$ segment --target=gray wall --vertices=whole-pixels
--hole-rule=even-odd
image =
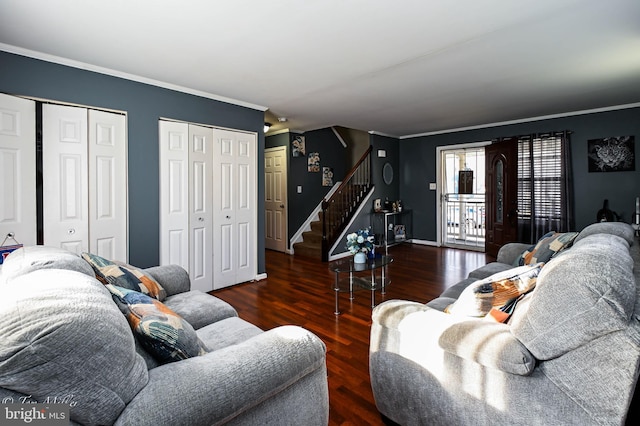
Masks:
[[[400,181],[400,197],[404,202],[405,207],[413,209],[414,238],[431,241],[436,241],[436,192],[428,189],[429,182],[436,182],[436,148],[440,146],[485,141],[495,138],[559,130],[572,130],[571,142],[576,218],[576,226],[578,230],[595,221],[597,211],[601,208],[604,199],[609,199],[609,207],[621,216],[623,221],[630,222],[632,213],[635,207],[635,198],[640,195],[640,117],[640,107],[620,110],[536,121],[524,123],[400,140],[400,163],[403,169]],[[636,139],[635,171],[599,173],[588,173],[588,164],[587,141],[591,139],[627,135],[634,135]]]
[[[129,223],[129,247],[130,263],[143,268],[159,264],[159,147],[158,119],[162,117],[254,132],[258,132],[258,166],[257,175],[260,183],[264,174],[264,135],[262,129],[264,121],[264,112],[111,76],[38,60],[0,51],[0,92],[110,109],[122,110],[128,112],[128,159]],[[258,273],[265,273],[264,248],[264,185],[258,183],[258,219],[257,223]]]

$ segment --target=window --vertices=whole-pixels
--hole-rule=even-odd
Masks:
[[[523,136],[518,139],[518,226],[519,240],[525,242],[534,242],[547,232],[552,231],[565,232],[573,228],[573,213],[571,191],[569,143],[568,132]]]

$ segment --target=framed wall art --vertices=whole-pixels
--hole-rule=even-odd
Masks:
[[[333,168],[324,166],[326,167],[321,168],[323,169],[322,178],[322,186],[333,186]]]
[[[308,154],[308,172],[320,172],[320,154],[317,152],[313,152]]]
[[[295,157],[302,157],[306,155],[305,140],[305,136],[298,135],[293,138],[293,139],[291,143],[291,148],[292,156]]]
[[[631,171],[635,171],[635,159],[634,136],[619,136],[588,140],[588,172],[604,172]]]

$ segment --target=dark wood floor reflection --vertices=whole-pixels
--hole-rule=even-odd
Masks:
[[[382,421],[374,403],[368,373],[368,350],[371,319],[370,293],[364,290],[356,293],[353,301],[349,300],[347,294],[341,294],[340,307],[342,314],[338,316],[334,315],[334,295],[332,286],[335,275],[329,268],[329,264],[267,250],[266,255],[267,279],[258,282],[242,284],[211,293],[236,307],[240,317],[266,330],[283,324],[295,324],[307,328],[319,336],[327,346],[327,361],[330,398],[330,425],[383,425]],[[446,288],[466,277],[469,272],[491,260],[484,253],[411,244],[405,244],[389,248],[394,261],[388,268],[391,283],[384,298],[376,292],[376,303],[391,299],[405,299],[424,303],[436,297]]]

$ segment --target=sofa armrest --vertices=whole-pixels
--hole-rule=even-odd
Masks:
[[[469,319],[465,317],[448,314],[419,303],[401,300],[390,300],[382,303],[374,308],[372,316],[372,323],[370,341],[370,354],[379,351],[396,353],[406,357],[420,364],[429,352],[433,350],[441,350],[438,344],[439,337],[445,329],[456,323]]]
[[[496,260],[497,262],[506,264],[513,265],[516,259],[527,249],[532,245],[530,244],[513,242],[503,245],[499,250]]]
[[[480,319],[469,320],[466,316],[445,313],[422,304],[399,300],[392,300],[381,304],[374,309],[370,343],[370,353],[381,351],[396,353],[421,365],[425,362],[432,362],[431,356],[438,351],[443,351],[488,367],[496,368],[512,374],[527,375],[533,371],[536,361],[532,354],[511,333],[508,325]]]
[[[189,275],[185,269],[178,265],[163,265],[144,269],[144,272],[149,274],[165,289],[167,297],[169,296],[190,291],[190,286],[191,288]]]
[[[316,378],[310,386],[309,394],[300,396],[304,404],[290,407],[291,413],[277,413],[283,418],[296,418],[307,414],[318,418],[306,424],[326,424],[328,420],[328,392],[326,370],[326,348],[323,342],[311,332],[296,326],[282,326],[265,332],[236,345],[229,346],[201,356],[160,366],[149,371],[149,382],[127,406],[116,423],[122,425],[158,425],[162,424],[201,425],[220,424],[250,411],[271,398],[278,398],[278,394],[286,392],[298,382],[312,376]],[[282,409],[282,405],[274,404],[277,408]]]

